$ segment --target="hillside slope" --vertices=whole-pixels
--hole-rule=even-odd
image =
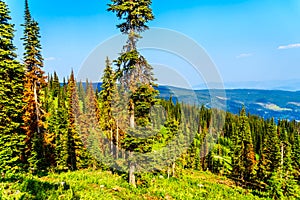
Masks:
[[[259,197],[252,195],[250,191],[236,187],[233,182],[226,178],[214,175],[208,172],[191,171],[183,170],[178,178],[174,178],[166,179],[168,177],[148,175],[138,178],[138,187],[134,188],[129,185],[125,179],[118,175],[107,171],[102,171],[83,170],[79,171],[59,174],[51,174],[47,176],[39,178],[25,175],[19,176],[8,176],[0,182],[0,199],[56,199],[80,199],[84,200],[99,199],[237,199],[242,200],[251,199],[260,199]]]
[[[277,121],[279,119],[284,119],[300,121],[300,91],[269,90],[249,89],[225,89],[225,95],[220,98],[216,97],[217,100],[222,104],[226,105],[224,109],[234,114],[238,114],[244,104],[246,108],[247,112],[264,118],[265,119],[273,118]],[[202,105],[202,104],[209,108],[211,107],[211,94],[209,90],[191,90],[170,86],[157,86],[160,93],[160,97],[169,99],[171,94],[174,100],[176,99],[180,102],[190,103],[192,104],[196,103]],[[101,83],[94,83],[93,87],[99,91],[101,90]],[[213,94],[223,93],[223,91],[217,90],[211,90]],[[83,83],[83,84],[85,88],[85,83]]]

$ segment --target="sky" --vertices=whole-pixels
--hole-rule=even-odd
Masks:
[[[300,80],[300,0],[191,0],[187,1],[173,0],[153,0],[151,5],[156,19],[148,24],[151,27],[165,28],[184,35],[200,45],[211,59],[224,82]],[[120,33],[116,27],[119,22],[114,14],[106,11],[109,0],[94,0],[82,1],[60,0],[29,0],[29,5],[33,18],[38,21],[41,29],[41,39],[45,61],[45,71],[51,73],[55,70],[60,77],[68,76],[72,68],[77,74],[89,56],[98,45]],[[18,49],[17,52],[21,60],[23,51],[20,39],[22,35],[22,27],[19,25],[23,23],[24,3],[20,0],[6,0],[11,11],[12,21],[15,25],[16,31],[14,43]],[[144,51],[149,62],[168,66],[175,69],[184,63],[171,61],[171,56]],[[164,57],[163,61],[157,59]],[[194,80],[193,85],[198,82]]]

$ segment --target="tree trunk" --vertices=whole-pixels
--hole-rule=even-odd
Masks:
[[[129,109],[130,117],[129,121],[130,123],[130,128],[134,129],[133,128],[135,127],[135,123],[134,110],[134,103],[132,99],[131,98],[129,103],[130,105]]]
[[[110,131],[110,136],[111,140],[110,141],[110,145],[111,155],[113,155],[113,132],[112,127]]]
[[[281,167],[283,167],[284,162],[284,158],[283,160],[284,156],[284,146],[285,145],[281,144]]]
[[[38,100],[37,89],[36,82],[34,82],[34,91],[35,107],[36,115],[37,131],[37,137],[41,140],[39,141],[43,142],[43,136],[41,132],[39,121],[40,121],[40,114],[41,116]],[[43,158],[45,158],[45,150],[43,147],[42,150]]]
[[[40,115],[38,106],[38,102],[37,91],[36,84],[34,81],[34,92],[35,106],[36,116],[37,130],[38,136],[40,136],[40,132],[39,121],[39,115]]]
[[[119,155],[119,146],[118,148],[119,142],[119,126],[118,121],[117,119],[117,124],[115,125],[117,125],[116,140],[116,159],[118,159]]]
[[[134,185],[132,186],[136,187],[135,174],[134,175],[135,171],[135,163],[133,161],[129,161],[129,184]],[[133,157],[132,156],[133,152],[130,152],[129,157],[129,159]]]
[[[122,158],[125,159],[126,157],[125,149],[122,149]]]
[[[132,157],[133,152],[130,151],[129,156],[129,183],[133,185],[134,187],[136,186],[135,179],[135,173],[134,175],[135,169],[135,163],[131,160],[130,160]],[[130,114],[130,128],[132,128],[132,130],[135,126],[134,117],[134,104],[132,100],[130,100],[130,106],[129,110]]]
[[[172,174],[173,178],[175,175],[175,171],[176,163],[174,161],[172,164]]]

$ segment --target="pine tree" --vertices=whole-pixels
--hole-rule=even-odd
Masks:
[[[54,72],[53,77],[53,81],[51,81],[51,89],[53,94],[51,95],[55,96],[58,96],[60,91],[60,86],[59,79],[55,71]]]
[[[298,182],[299,184],[300,182],[300,136],[298,131],[294,133],[294,143],[292,147],[292,158],[294,169],[294,175]]]
[[[63,90],[61,90],[58,96],[54,97],[48,97],[49,105],[49,116],[47,119],[47,136],[46,145],[47,153],[46,151],[47,158],[46,160],[51,163],[51,167],[53,167],[59,171],[63,171],[68,170],[68,162],[67,164],[68,158],[68,113],[66,107],[66,102],[64,97]]]
[[[22,165],[22,154],[24,146],[24,141],[25,137],[21,128],[22,124],[22,109],[23,105],[22,101],[24,72],[23,66],[19,64],[16,60],[15,48],[13,44],[14,32],[14,25],[10,23],[11,18],[9,14],[11,14],[5,2],[1,0],[0,3],[0,39],[1,43],[0,48],[0,168],[2,172],[9,171],[18,171]]]
[[[119,156],[119,150],[121,146],[121,142],[124,138],[125,134],[125,131],[128,126],[128,120],[127,103],[129,98],[127,93],[125,91],[121,85],[117,85],[119,86],[116,86],[117,90],[118,91],[114,92],[114,97],[112,103],[112,110],[115,128],[113,139],[115,139],[113,141],[115,144],[115,156],[118,160]],[[122,158],[125,158],[125,152],[123,147],[122,152]]]
[[[281,158],[280,153],[280,143],[276,128],[276,126],[273,120],[269,121],[271,122],[266,122],[266,127],[265,125],[266,132],[264,136],[264,139],[262,152],[258,165],[258,170],[257,174],[259,179],[264,181],[266,184],[274,172],[277,172],[277,176],[278,175],[278,171],[280,167],[280,162]]]
[[[251,134],[250,130],[250,126],[248,120],[248,116],[247,118],[244,106],[240,114],[238,121],[237,127],[233,140],[234,145],[233,156],[233,175],[237,178],[247,181],[251,180],[254,176],[255,158],[254,148],[253,146]]]
[[[113,143],[114,139],[113,135],[115,123],[115,120],[113,114],[113,99],[114,99],[117,92],[115,77],[111,64],[108,58],[106,60],[106,65],[102,79],[102,86],[101,84],[102,89],[100,93],[100,98],[102,105],[103,120],[101,124],[103,129],[110,140],[110,149],[112,155],[113,153]]]
[[[68,121],[68,134],[66,140],[68,140],[63,142],[63,143],[67,143],[68,153],[67,163],[70,170],[74,170],[78,169],[78,164],[80,161],[81,154],[82,152],[83,146],[81,138],[79,134],[78,121],[78,119],[81,113],[80,114],[79,102],[76,83],[73,71],[72,70],[70,77],[68,81],[67,92],[67,99]]]
[[[127,91],[128,90],[133,94],[143,83],[149,87],[153,86],[153,82],[154,80],[152,72],[152,67],[149,65],[144,57],[140,55],[136,47],[138,39],[142,37],[138,34],[148,28],[146,24],[149,21],[154,19],[151,8],[150,9],[151,1],[149,0],[143,0],[139,1],[135,0],[128,1],[122,0],[112,0],[112,4],[109,4],[109,11],[115,12],[118,18],[125,21],[117,26],[123,34],[127,34],[128,36],[127,44],[124,47],[124,52],[121,53],[121,55],[115,62],[118,68],[116,76]],[[130,115],[130,127],[134,128],[135,124],[134,117],[134,103],[132,99],[131,99],[129,107]]]
[[[141,38],[140,33],[148,29],[147,23],[155,18],[154,17],[150,5],[152,4],[151,0],[112,0],[112,3],[107,6],[109,6],[108,11],[114,12],[120,20],[124,20],[121,24],[117,25],[121,32],[122,33],[128,35],[128,39],[123,51],[120,56],[115,62],[117,67],[118,67],[116,76],[118,77],[120,83],[126,90],[130,92],[131,96],[128,109],[130,117],[129,118],[129,124],[132,132],[138,122],[143,126],[146,125],[140,119],[136,123],[136,112],[140,112],[143,113],[146,105],[148,100],[144,102],[140,101],[137,106],[133,95],[140,95],[144,92],[152,92],[156,93],[152,86],[154,86],[152,68],[145,59],[138,51],[136,47],[137,45],[137,41]],[[135,165],[134,161],[130,161],[129,168],[129,183],[135,186],[135,177],[134,173],[135,169]],[[127,144],[128,149],[131,157],[133,151],[137,150],[136,145]],[[133,138],[128,138],[127,142],[136,143]],[[155,95],[147,95],[151,98]]]
[[[240,116],[239,121],[238,127],[238,131],[242,132],[243,138],[243,144],[244,148],[243,155],[245,170],[244,175],[244,179],[248,181],[254,178],[254,168],[256,163],[255,158],[254,146],[253,145],[251,132],[249,123],[248,118],[246,115],[245,109],[243,109]]]
[[[148,85],[140,85],[142,86],[138,87],[136,91],[132,94],[131,99],[133,100],[134,104],[134,113],[136,124],[137,124],[144,127],[150,124],[151,123],[150,114],[150,110],[157,102],[156,96],[158,95],[158,91],[156,90],[152,87]]]
[[[281,142],[280,147],[281,145],[281,160],[280,175],[282,179],[282,186],[283,194],[286,196],[291,196],[296,195],[297,191],[299,188],[294,177],[294,168],[292,158],[292,150],[291,145],[288,140],[287,125],[287,121],[284,126],[280,128],[278,125],[278,132],[280,133],[279,138]],[[279,124],[280,126],[280,121]]]
[[[92,152],[94,156],[98,156],[99,153],[103,153],[99,150],[103,147],[103,143],[100,126],[100,114],[98,102],[96,97],[95,94],[92,83],[89,83],[86,90],[85,102],[86,106],[85,104],[86,111],[80,115],[79,120],[78,119],[80,126],[80,136],[83,143],[83,147],[80,150],[80,154],[76,156],[80,156],[79,163],[78,163],[80,168],[84,168],[88,167],[91,163],[89,162],[93,160],[92,158],[91,160],[89,153],[88,154],[87,149],[91,152]],[[92,141],[95,140],[97,141]]]
[[[41,53],[41,45],[39,39],[40,37],[38,23],[32,19],[29,9],[27,0],[25,0],[25,13],[24,34],[24,39],[23,37],[25,51],[24,56],[24,63],[26,70],[25,77],[25,81],[24,96],[23,100],[25,103],[24,109],[25,113],[23,117],[24,123],[23,127],[25,131],[27,136],[26,141],[26,148],[25,155],[31,169],[38,170],[43,169],[45,164],[44,157],[45,159],[44,144],[44,124],[43,120],[45,112],[42,110],[41,99],[41,91],[46,85],[44,73],[41,69],[43,66],[43,59]]]
[[[85,92],[86,92],[83,86],[83,84],[81,80],[78,87],[78,95],[80,107],[81,112],[84,112],[82,113],[86,112],[85,105],[86,105],[85,100],[85,94],[86,96]]]

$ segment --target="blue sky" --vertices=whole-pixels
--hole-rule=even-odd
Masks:
[[[204,48],[216,65],[222,77],[225,82],[280,80],[300,79],[300,0],[191,0],[187,1],[171,0],[153,0],[152,8],[156,19],[148,25],[152,26],[171,29],[180,32],[193,39]],[[50,72],[56,71],[60,77],[67,76],[72,67],[76,73],[91,51],[99,44],[114,35],[119,33],[115,26],[118,22],[114,14],[106,11],[108,0],[73,1],[69,0],[29,0],[30,9],[33,17],[39,22],[42,36],[43,55],[45,59],[45,71]],[[22,44],[19,39],[22,35],[22,29],[20,25],[23,21],[24,3],[20,0],[7,0],[13,19],[17,29],[15,43],[18,48],[18,55],[22,55]]]

